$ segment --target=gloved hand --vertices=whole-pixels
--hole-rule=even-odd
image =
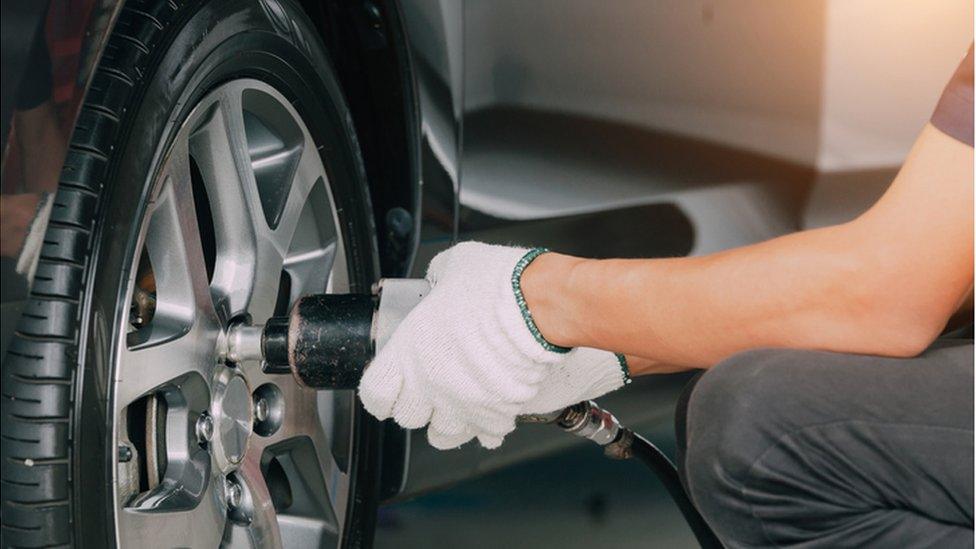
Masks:
[[[427,435],[432,445],[441,448],[455,447],[476,436],[485,448],[498,447],[506,434],[514,430],[516,416],[541,406],[573,404],[576,400],[562,404],[560,395],[572,395],[614,385],[617,381],[605,382],[606,368],[588,369],[582,365],[588,355],[552,345],[538,332],[521,296],[520,279],[522,271],[541,251],[468,242],[462,243],[436,256],[429,266],[427,278],[432,287],[427,297],[408,315],[365,372],[358,389],[365,409],[381,420],[391,417],[404,428],[418,428],[430,423]],[[580,365],[560,371],[560,366],[577,362],[573,358],[583,356]],[[623,382],[618,364],[614,379]]]

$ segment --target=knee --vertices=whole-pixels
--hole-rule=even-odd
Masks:
[[[686,486],[699,509],[719,534],[741,539],[751,537],[747,534],[750,511],[743,502],[742,489],[748,481],[749,470],[756,459],[778,439],[784,428],[784,410],[788,410],[792,392],[797,390],[791,366],[799,360],[798,351],[768,349],[745,352],[730,358],[705,373],[693,389],[688,402],[686,422],[686,447],[684,470]]]
[[[803,383],[797,379],[801,374],[795,366],[804,361],[802,351],[775,349],[759,349],[738,354],[713,367],[702,376],[689,397],[687,422],[689,451],[701,450],[703,446],[725,453],[734,450],[738,453],[748,450],[754,450],[766,443],[770,428],[782,422]]]

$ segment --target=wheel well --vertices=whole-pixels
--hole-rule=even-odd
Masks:
[[[420,198],[419,109],[400,9],[397,0],[363,0],[352,2],[337,0],[300,0],[302,6],[316,26],[331,57],[352,115],[364,159],[376,225],[381,267],[383,276],[401,276],[407,272],[417,244]]]

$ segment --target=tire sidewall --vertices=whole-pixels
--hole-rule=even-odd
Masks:
[[[141,226],[162,156],[193,107],[211,90],[230,79],[251,78],[268,83],[286,97],[301,116],[320,151],[341,226],[352,292],[366,292],[378,275],[376,244],[363,164],[349,114],[337,80],[316,33],[299,8],[288,0],[224,0],[187,5],[151,53],[150,71],[144,75],[121,123],[109,164],[103,198],[95,227],[82,325],[80,373],[76,396],[73,473],[76,539],[89,546],[114,546],[114,464],[115,460],[114,405],[111,400],[120,327],[128,315],[127,290]],[[375,508],[378,426],[359,409],[354,422],[354,454],[350,468],[350,500],[345,532],[370,539]]]

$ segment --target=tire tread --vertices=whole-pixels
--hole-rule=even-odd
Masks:
[[[74,393],[77,377],[81,315],[94,225],[119,131],[132,107],[138,86],[151,67],[147,66],[155,46],[175,19],[182,6],[169,0],[128,0],[121,10],[80,111],[64,163],[31,294],[3,362],[0,422],[0,481],[3,497],[0,519],[3,547],[64,547],[73,546],[73,498],[70,466],[72,449],[71,422],[74,412]]]

